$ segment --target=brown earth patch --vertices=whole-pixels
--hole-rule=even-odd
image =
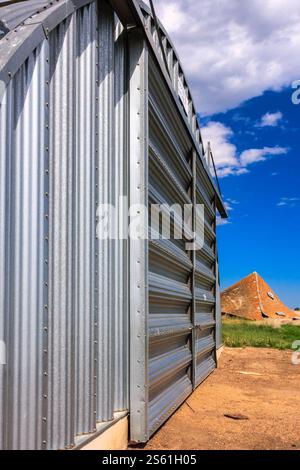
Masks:
[[[144,450],[164,450],[241,449],[249,450],[260,449],[300,449],[300,365],[296,366],[291,363],[291,351],[282,351],[256,348],[234,349],[225,348],[220,360],[218,369],[200,386],[168,421],[152,438],[146,446]],[[249,419],[231,419],[223,415],[242,415]]]

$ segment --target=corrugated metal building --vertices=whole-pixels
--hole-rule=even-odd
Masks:
[[[194,389],[216,367],[216,348],[220,340],[220,323],[216,231],[216,211],[226,218],[226,212],[204,151],[194,105],[178,56],[166,32],[149,9],[135,0],[55,0],[31,0],[17,3],[5,2],[0,12],[0,339],[6,350],[6,363],[0,366],[0,447],[6,449],[52,449],[80,447],[123,417],[129,415],[129,439],[136,442],[145,442]],[[131,208],[136,204],[205,204],[204,247],[197,251],[186,251],[186,240],[142,239],[101,240],[96,236],[97,208],[102,203],[116,204],[121,196],[128,196]],[[195,209],[191,228],[195,229]]]

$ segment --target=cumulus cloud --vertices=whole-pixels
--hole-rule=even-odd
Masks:
[[[266,160],[268,156],[273,156],[286,154],[289,150],[287,148],[279,147],[275,147],[271,148],[269,147],[265,147],[261,149],[250,149],[243,152],[240,156],[240,162],[243,167],[245,167],[250,164],[258,162],[264,161]]]
[[[271,157],[279,155],[283,155],[289,152],[287,148],[277,146],[273,147],[266,147],[258,149],[248,149],[239,154],[237,148],[230,140],[233,136],[233,132],[230,128],[219,122],[210,121],[202,130],[202,135],[205,145],[210,141],[219,178],[231,175],[237,176],[248,173],[250,171],[248,167],[253,164],[264,161]]]
[[[279,111],[275,113],[269,113],[269,112],[262,116],[261,121],[258,125],[258,127],[276,127],[282,119],[283,118],[283,114]]]
[[[244,1],[236,0],[218,0],[217,4],[210,0],[201,0],[201,5],[193,0],[155,0],[157,13],[170,35],[179,54],[191,86],[198,110],[202,115],[208,115],[234,108],[246,100],[262,94],[267,90],[279,91],[284,86],[290,86],[293,81],[299,78],[300,11],[300,0],[259,0]]]

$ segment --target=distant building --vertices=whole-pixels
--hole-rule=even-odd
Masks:
[[[254,272],[232,286],[223,291],[221,298],[221,304],[222,314],[232,315],[252,320],[261,320],[264,318],[291,318],[300,319],[300,315],[298,315],[291,309],[284,305],[278,297],[258,273]]]

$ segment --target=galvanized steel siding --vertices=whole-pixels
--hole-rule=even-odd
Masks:
[[[118,196],[126,194],[127,188],[125,121],[126,106],[125,93],[125,44],[121,26],[112,9],[104,2],[91,2],[64,19],[31,55],[9,83],[1,101],[0,114],[1,143],[0,148],[0,328],[8,350],[8,365],[0,367],[1,447],[22,449],[43,448],[54,449],[74,446],[76,436],[93,434],[101,422],[113,420],[115,412],[128,410],[128,361],[127,246],[125,242],[109,242],[109,247],[96,239],[96,212],[98,203],[117,202]]]
[[[175,240],[173,235],[171,240],[160,240],[150,241],[149,262],[149,416],[148,431],[150,435],[156,430],[192,391],[192,291],[191,278],[193,270],[191,255],[185,248],[185,240]],[[150,55],[149,62],[149,204],[178,204],[183,208],[183,204],[191,204],[192,158],[189,141],[176,115],[176,110],[161,80],[159,71]],[[176,227],[176,217],[174,223]]]
[[[130,410],[131,440],[146,441],[192,391],[215,368],[216,314],[219,299],[216,236],[216,193],[203,158],[203,149],[194,106],[179,61],[166,34],[162,31],[170,76],[175,92],[169,88],[153,46],[158,48],[157,31],[148,11],[142,10],[149,29],[142,32],[137,29],[124,30],[111,7],[104,0],[77,2],[64,1],[31,19],[21,30],[19,41],[25,39],[28,58],[14,76],[1,81],[1,93],[7,83],[0,105],[0,338],[7,345],[7,366],[0,366],[0,444],[1,448],[40,449],[70,448],[114,419],[116,412]],[[205,204],[205,227],[204,248],[196,252],[187,251],[186,240],[100,240],[96,239],[97,209],[100,203],[118,205],[120,196],[127,196],[130,204],[186,204]],[[182,83],[188,106],[181,109],[177,96],[179,79]],[[30,32],[43,41],[32,53]],[[195,229],[197,213],[194,209],[189,234]],[[139,215],[140,207],[132,206],[131,216]],[[174,216],[173,227],[179,228],[178,218]],[[120,230],[123,222],[117,217],[116,224]]]
[[[122,411],[128,409],[129,391],[129,304],[128,291],[129,287],[128,264],[129,257],[128,252],[128,239],[115,241],[115,250],[114,285],[116,289],[114,316],[114,323],[115,327],[114,336],[114,355],[115,359],[114,366],[114,402],[113,407],[115,411]],[[115,180],[115,194],[114,199],[118,203],[119,196],[127,196],[129,184],[128,171],[128,117],[127,106],[128,102],[127,89],[127,61],[125,52],[127,47],[126,34],[123,28],[117,18],[115,18],[115,37],[114,60],[114,98],[115,120],[114,127],[115,131],[114,136],[115,166],[114,176]],[[121,231],[123,226],[121,221],[118,220],[119,231]]]
[[[131,426],[132,438],[142,441],[147,440],[193,390],[215,367],[215,338],[216,270],[216,216],[215,197],[196,149],[183,125],[175,104],[163,81],[160,70],[153,56],[145,50],[144,54],[148,54],[148,102],[144,109],[148,114],[149,135],[142,136],[148,146],[148,168],[145,183],[148,187],[149,221],[152,204],[178,204],[183,213],[184,205],[188,204],[194,207],[193,223],[185,228],[187,234],[195,230],[198,215],[195,204],[204,204],[204,247],[195,252],[187,250],[186,243],[192,241],[186,236],[180,240],[176,240],[172,231],[176,229],[181,230],[181,222],[175,214],[172,220],[171,239],[152,239],[145,243],[149,267],[143,310],[145,334],[147,338],[145,352],[139,347],[139,374],[143,375],[144,363],[146,367],[145,390],[144,398],[131,409]],[[151,235],[160,231],[159,224],[150,226]],[[129,112],[136,114],[135,99]],[[142,426],[146,419],[146,434]],[[131,309],[132,315],[136,315],[135,309]],[[195,132],[194,118],[191,123]],[[134,358],[130,361],[134,365]],[[147,405],[144,410],[144,401]]]
[[[41,429],[42,421],[42,383],[44,279],[44,212],[45,196],[44,179],[45,145],[45,88],[38,85],[46,80],[46,65],[47,45],[45,41],[29,58],[7,87],[1,106],[1,142],[0,151],[1,195],[0,199],[1,215],[1,266],[0,270],[1,294],[0,316],[1,320],[1,339],[5,340],[7,351],[7,366],[1,366],[1,446],[12,449],[40,448],[42,443]]]

